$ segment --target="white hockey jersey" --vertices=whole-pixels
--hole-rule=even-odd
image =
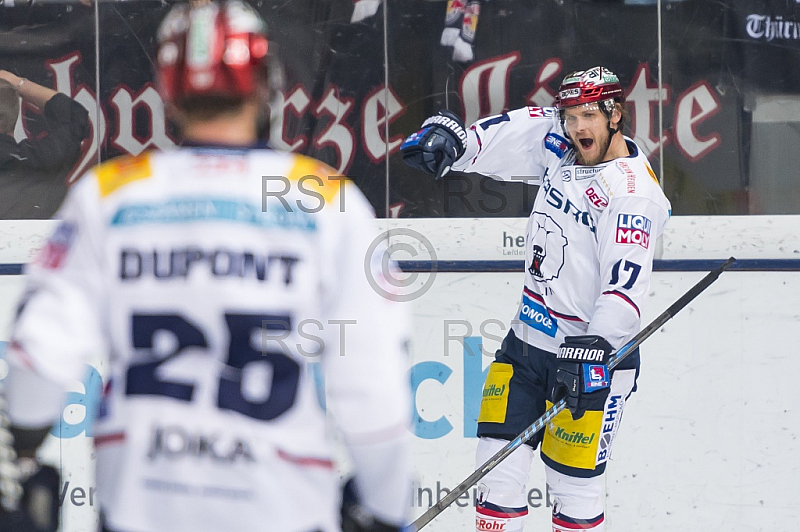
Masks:
[[[588,167],[576,164],[574,152],[560,125],[555,108],[527,107],[477,121],[468,129],[468,149],[452,168],[459,171],[479,173],[501,180],[518,180],[540,185],[526,229],[526,263],[525,281],[519,307],[511,326],[517,336],[532,345],[554,353],[567,335],[597,334],[605,337],[617,350],[639,331],[642,304],[647,296],[656,244],[670,215],[671,208],[645,156],[632,140],[626,138],[630,156]]]
[[[339,485],[329,424],[318,392],[324,376],[325,398],[349,447],[365,505],[387,521],[405,514],[411,469],[407,439],[411,405],[407,371],[408,316],[403,305],[380,297],[369,283],[390,289],[381,269],[381,245],[372,210],[360,190],[317,160],[269,150],[185,148],[113,160],[94,169],[74,187],[60,212],[61,223],[29,272],[28,289],[13,332],[9,360],[16,367],[8,383],[12,419],[20,426],[34,426],[61,406],[31,400],[32,392],[13,385],[29,370],[62,387],[82,377],[87,359],[96,352],[109,354],[109,371],[95,435],[98,498],[110,529],[135,532],[286,531],[338,530]]]

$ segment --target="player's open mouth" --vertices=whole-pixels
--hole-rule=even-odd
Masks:
[[[579,141],[583,149],[587,150],[591,148],[594,142],[593,139],[587,138],[581,138],[583,139],[579,139]]]

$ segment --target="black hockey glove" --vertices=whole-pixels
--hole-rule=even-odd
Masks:
[[[341,520],[341,526],[342,532],[399,532],[401,528],[384,522],[374,516],[365,508],[361,505],[354,479],[350,478],[344,485],[342,495]]]
[[[574,421],[580,419],[587,410],[602,411],[609,393],[611,377],[607,364],[613,348],[602,336],[594,335],[567,336],[559,348],[557,355],[557,369],[555,383],[551,392],[551,400],[555,405],[561,398],[565,399]]]
[[[14,509],[5,508],[7,501],[5,496],[0,503],[0,530],[4,531],[25,532],[56,532],[59,527],[59,495],[60,481],[58,472],[52,466],[35,464],[33,470],[22,473],[21,483],[22,491],[18,507]],[[2,474],[18,475],[16,466],[11,468],[5,467]],[[2,479],[6,487],[12,486],[8,479]]]
[[[455,161],[467,150],[467,135],[462,121],[452,112],[442,109],[438,114],[425,120],[420,130],[408,137],[401,146],[404,162],[410,166],[420,169],[434,175],[437,180],[447,173]]]

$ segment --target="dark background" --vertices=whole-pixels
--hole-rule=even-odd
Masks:
[[[283,116],[283,127],[271,134],[285,145],[300,141],[299,151],[319,158],[353,178],[372,203],[379,216],[420,217],[463,216],[527,216],[535,193],[524,185],[456,175],[439,183],[401,163],[398,141],[418,128],[424,118],[445,106],[464,117],[466,109],[480,109],[481,116],[536,103],[548,105],[541,94],[554,93],[561,78],[570,71],[602,64],[618,74],[627,93],[633,90],[635,80],[656,95],[658,71],[657,6],[595,1],[555,0],[483,0],[471,63],[452,61],[452,48],[439,45],[446,8],[446,1],[389,0],[385,27],[383,7],[372,17],[351,24],[352,0],[252,1],[266,19],[282,62],[282,94],[305,104],[301,110],[275,108],[276,116]],[[663,105],[665,143],[662,180],[675,214],[770,214],[770,204],[755,196],[749,181],[753,102],[763,95],[787,95],[800,99],[800,5],[794,0],[689,0],[662,3],[662,77],[669,94]],[[103,159],[140,150],[135,143],[120,141],[120,131],[130,130],[145,149],[166,147],[163,119],[145,103],[121,108],[113,100],[124,90],[132,97],[152,95],[152,58],[155,51],[155,30],[171,4],[150,1],[102,2],[99,7],[99,57],[96,57],[95,8],[80,4],[44,3],[0,7],[0,67],[73,96],[90,108],[98,143],[85,142],[85,157],[75,166],[73,180],[89,165]],[[383,139],[383,130],[365,128],[365,107],[370,97],[383,96],[387,54],[389,86],[398,108],[389,125],[392,148],[387,172],[385,156],[367,153],[366,142]],[[694,125],[676,119],[680,99],[697,87],[713,95],[716,109]],[[651,131],[638,131],[643,121],[631,120],[625,133],[639,140],[658,138],[658,106],[629,107],[632,117],[649,108]],[[678,127],[701,139],[720,138],[713,148],[696,157],[686,153],[676,141]],[[782,35],[758,34],[758,25],[747,26],[751,14],[782,22]],[[28,136],[42,133],[38,114],[27,108],[24,122]],[[490,84],[489,72],[478,78],[474,73],[505,61],[513,65]],[[55,63],[65,73],[71,60],[69,86],[57,83]],[[800,169],[786,167],[781,178],[796,182]],[[479,80],[480,90],[461,90],[462,80]],[[555,70],[542,84],[536,81],[544,64]],[[657,174],[661,170],[658,149],[649,157]],[[700,109],[690,103],[685,111],[695,116]],[[99,96],[100,116],[90,99]]]

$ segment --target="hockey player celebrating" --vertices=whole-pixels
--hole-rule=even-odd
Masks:
[[[350,491],[361,497],[358,512],[347,512],[347,530],[396,530],[405,522],[410,481],[410,392],[407,377],[407,317],[400,304],[377,295],[371,288],[363,264],[373,241],[371,206],[355,186],[325,165],[307,157],[254,148],[264,109],[270,58],[265,23],[247,3],[234,0],[176,5],[159,28],[158,81],[163,99],[173,108],[186,146],[174,150],[112,160],[92,170],[72,189],[59,215],[60,225],[28,272],[28,286],[11,338],[7,397],[19,452],[31,454],[60,414],[65,386],[82,377],[87,359],[98,353],[109,353],[107,383],[95,431],[97,492],[105,529],[113,532],[340,531],[340,483],[334,460],[335,451],[312,369],[321,365],[327,401],[351,456],[354,478]],[[264,176],[280,176],[284,195],[263,193]]]
[[[457,116],[444,110],[430,119],[401,146],[405,162],[440,177],[451,168],[463,172],[475,172],[502,180],[521,179],[540,185],[526,229],[526,271],[520,302],[509,331],[488,371],[483,398],[478,421],[477,465],[483,464],[563,397],[569,406],[527,445],[522,445],[483,478],[479,486],[476,521],[477,530],[522,531],[527,512],[526,483],[535,448],[540,445],[549,492],[553,502],[552,531],[604,530],[604,472],[626,400],[635,389],[639,365],[638,352],[631,354],[609,374],[608,356],[632,338],[640,329],[641,308],[648,291],[656,241],[670,216],[670,207],[643,152],[621,132],[625,117],[623,90],[616,75],[601,66],[567,75],[559,89],[555,108],[527,107],[480,120],[465,131]]]

